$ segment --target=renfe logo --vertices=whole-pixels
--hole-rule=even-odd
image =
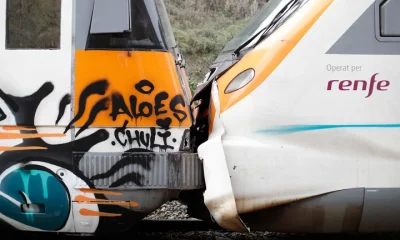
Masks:
[[[386,80],[377,81],[375,77],[379,74],[377,73],[370,78],[369,82],[365,80],[330,80],[328,83],[327,90],[331,92],[332,88],[337,88],[341,91],[356,91],[360,90],[365,91],[368,89],[368,95],[364,98],[367,98],[371,96],[373,92],[375,87],[375,83],[377,83],[375,88],[379,91],[387,91],[389,86],[390,86],[390,81]]]

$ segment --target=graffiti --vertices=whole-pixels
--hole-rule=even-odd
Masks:
[[[6,217],[28,226],[50,231],[56,231],[61,229],[65,224],[68,219],[70,210],[70,203],[67,189],[65,185],[56,174],[42,166],[29,165],[29,168],[19,168],[9,173],[1,179],[0,190],[0,213]],[[28,204],[34,206],[39,204],[45,206],[45,212],[40,212],[43,214],[34,214],[28,209],[22,212],[20,207]],[[55,217],[45,217],[44,214],[48,215]]]
[[[0,121],[2,121],[6,119],[7,117],[7,116],[1,108],[0,109]]]
[[[172,86],[132,76],[120,74],[139,81],[123,81],[119,75],[99,74],[111,78],[94,81],[92,76],[79,77],[83,81],[75,81],[75,97],[70,94],[55,94],[53,83],[47,82],[28,94],[22,96],[0,90],[0,97],[8,108],[6,114],[14,117],[15,122],[13,127],[0,127],[0,139],[18,139],[18,141],[6,141],[10,146],[0,147],[0,222],[20,230],[38,230],[71,232],[76,231],[95,232],[124,230],[138,219],[143,217],[145,206],[138,212],[139,203],[134,201],[136,192],[122,191],[140,187],[145,188],[149,183],[149,176],[160,159],[153,155],[155,151],[169,151],[179,147],[183,131],[190,126],[189,116],[183,96],[176,94],[179,86]],[[98,149],[102,152],[110,148],[121,150],[109,157],[100,154],[103,165],[98,165],[92,161],[90,150]],[[50,101],[54,101],[53,97],[58,98],[53,109],[44,109],[56,113],[42,115],[42,102],[50,96]],[[35,125],[35,121],[43,122],[43,116],[54,116],[48,121],[60,127],[49,128],[41,127],[39,131]],[[67,124],[62,124],[70,110],[69,105],[77,110]],[[111,188],[115,192],[99,190],[95,187]],[[43,133],[47,128],[54,133]],[[57,138],[61,138],[64,143],[57,142]],[[93,132],[85,131],[94,127]],[[89,170],[93,166],[95,171]]]
[[[91,135],[65,144],[51,145],[42,140],[41,137],[47,137],[44,135],[40,135],[37,131],[35,127],[28,129],[22,129],[21,133],[25,135],[18,137],[22,139],[22,143],[15,146],[20,148],[27,147],[40,147],[40,149],[45,149],[49,150],[39,154],[41,157],[43,153],[50,158],[57,157],[57,153],[66,154],[72,154],[72,149],[74,145],[76,151],[88,151],[93,146],[108,139],[109,133],[105,130],[99,130]],[[6,94],[0,89],[0,98],[3,99],[10,109],[15,117],[16,125],[19,126],[34,126],[34,120],[36,113],[38,107],[44,98],[45,98],[53,91],[54,87],[52,83],[46,81],[34,94],[24,97],[18,97]],[[53,160],[63,166],[68,166],[71,162],[71,158],[68,156],[60,156],[57,160]],[[3,153],[0,157],[0,163],[3,158],[8,160],[8,153]],[[32,151],[33,156],[37,154],[37,151]],[[29,137],[30,134],[33,137]],[[61,136],[60,134],[55,136]]]
[[[89,117],[87,121],[79,130],[75,136],[77,137],[93,123],[98,113],[100,112],[108,109],[108,104],[109,100],[108,98],[104,98],[97,102],[90,113]]]
[[[125,121],[124,126],[120,128],[117,128],[114,132],[114,136],[116,140],[111,142],[114,147],[117,143],[124,147],[128,145],[132,148],[137,145],[137,148],[144,148],[152,150],[157,147],[161,150],[165,151],[168,149],[174,149],[174,147],[168,144],[170,138],[172,134],[169,131],[152,127],[148,130],[127,130],[128,121]],[[176,144],[177,139],[173,137],[172,142]]]
[[[72,120],[67,126],[64,132],[65,133],[70,129],[72,125],[82,117],[85,111],[86,107],[86,102],[90,95],[104,95],[106,92],[109,86],[109,84],[107,80],[100,80],[98,81],[93,83],[88,86],[82,93],[79,99],[78,108],[78,112]],[[84,126],[86,126],[90,125],[91,119],[89,119],[85,124]],[[90,115],[93,116],[93,110],[97,112],[97,109],[93,109]],[[84,127],[83,130],[81,128],[81,132],[86,129]],[[81,133],[79,132],[75,135],[77,136]]]
[[[61,100],[59,106],[59,111],[57,119],[55,125],[57,125],[63,116],[66,108],[71,102],[71,96],[70,94],[66,94]]]
[[[163,51],[138,51],[127,56],[124,51],[86,51],[84,46],[72,52],[74,58],[64,65],[65,55],[60,55],[58,61],[39,63],[22,71],[18,70],[18,57],[14,57],[17,64],[8,64],[14,66],[4,70],[2,81],[7,88],[0,87],[0,122],[6,118],[7,123],[14,126],[0,126],[0,188],[0,224],[8,225],[18,230],[98,233],[112,231],[122,231],[141,219],[157,205],[173,196],[168,193],[168,189],[156,190],[153,195],[149,187],[158,182],[168,184],[167,178],[162,176],[158,169],[171,171],[171,167],[167,164],[170,154],[155,155],[155,151],[178,150],[183,138],[182,133],[191,127],[191,117],[187,100],[181,95],[182,87],[174,62],[174,56]],[[134,202],[135,198],[145,201],[151,198],[152,202],[138,208],[140,202]],[[43,82],[39,79],[53,78],[52,82]],[[160,175],[159,181],[150,177]],[[41,60],[42,52],[36,52]],[[33,56],[25,61],[32,62]],[[146,191],[136,191],[140,187]],[[39,65],[45,66],[42,70]],[[114,191],[105,191],[109,188]]]
[[[143,153],[143,150],[137,150],[133,149],[123,154],[122,158],[106,172],[96,175],[90,178],[91,181],[106,179],[110,177],[114,176],[114,174],[121,170],[123,170],[126,166],[135,164],[141,166],[145,170],[149,171],[151,167],[150,168],[150,163],[154,160],[148,161],[143,161],[142,159],[130,158],[130,153],[139,151]],[[109,187],[112,188],[118,187],[130,182],[132,182],[138,186],[143,186],[144,176],[138,173],[130,172],[125,175],[121,178],[113,182]],[[152,151],[144,151],[150,153]]]
[[[169,129],[172,122],[172,117],[161,117],[170,111],[173,117],[181,123],[188,118],[187,113],[179,108],[179,106],[185,107],[186,105],[183,96],[177,95],[172,97],[166,92],[155,93],[155,87],[149,80],[142,80],[133,86],[133,90],[137,92],[130,95],[128,101],[124,98],[122,94],[116,91],[98,101],[90,111],[88,119],[85,123],[75,135],[77,137],[93,123],[97,115],[103,111],[110,111],[109,115],[113,121],[116,121],[118,117],[123,116],[128,117],[131,121],[135,120],[136,121],[145,118],[150,118],[155,116],[155,125],[156,125],[164,129]],[[69,123],[64,132],[65,133],[69,130],[74,123],[81,119],[85,112],[88,98],[93,95],[105,95],[109,87],[109,82],[106,80],[100,80],[88,85],[83,91],[79,98],[78,105],[78,111],[73,120]],[[141,99],[142,95],[154,96],[153,101],[147,101],[139,102],[138,99]]]
[[[93,183],[80,171],[76,169],[82,157],[74,157],[73,152],[87,152],[94,146],[109,139],[108,131],[102,129],[82,138],[64,144],[48,144],[41,137],[64,136],[66,134],[57,134],[53,135],[39,134],[34,124],[35,114],[41,102],[53,91],[54,87],[51,82],[45,82],[34,94],[23,97],[18,97],[4,93],[0,88],[0,97],[8,106],[15,118],[16,127],[3,127],[3,130],[19,130],[21,133],[8,133],[9,138],[16,138],[21,139],[21,143],[9,148],[15,151],[10,151],[6,148],[0,148],[3,152],[0,156],[0,173],[5,176],[0,177],[0,220],[11,223],[13,227],[26,230],[26,226],[46,230],[55,230],[66,226],[66,219],[68,214],[68,221],[73,221],[70,216],[72,213],[69,205],[77,194],[74,184],[78,178],[86,183],[88,188],[94,188]],[[119,203],[108,203],[106,204],[95,204],[90,207],[86,206],[78,211],[84,214],[94,214],[98,217],[103,216],[98,220],[100,232],[103,225],[109,224],[104,218],[115,216],[115,212],[120,215],[129,214],[130,210]],[[41,204],[45,205],[45,214],[27,214],[21,212],[22,203],[27,210],[37,208]],[[58,169],[65,169],[69,176],[69,186],[60,175],[53,175]],[[103,193],[92,193],[92,198],[98,200],[108,200]],[[27,168],[27,163],[36,162],[34,167]],[[5,173],[16,166],[21,166],[6,174]],[[65,104],[68,97],[63,97]],[[138,173],[138,179],[143,177]],[[54,169],[48,170],[52,165]],[[28,149],[31,151],[19,151]],[[128,181],[123,179],[120,181]]]

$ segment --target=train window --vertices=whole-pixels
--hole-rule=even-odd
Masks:
[[[223,52],[228,52],[233,50],[237,48],[247,40],[263,28],[265,28],[266,27],[262,25],[266,22],[266,20],[275,10],[281,3],[281,1],[279,0],[271,0],[273,1],[268,1],[258,14],[253,17],[246,27],[241,30],[235,37],[228,42],[222,51]]]
[[[243,42],[237,47],[233,50],[234,55],[239,56],[241,51],[244,49],[253,48],[265,39],[269,37],[276,30],[283,24],[301,7],[309,1],[307,0],[288,0],[282,1],[275,0],[277,1],[269,1],[264,9],[260,11],[264,14],[261,14],[252,20],[248,26],[223,49],[223,52],[227,52],[233,46],[238,44],[233,44],[231,43],[239,42]],[[267,23],[263,28],[259,29],[255,32],[253,31],[249,31],[250,35],[246,33],[247,29],[254,29],[253,24],[260,20],[264,25]],[[235,40],[237,39],[241,39],[241,41]]]
[[[130,13],[126,13],[124,9],[120,7],[111,11],[107,3],[103,0],[95,0],[95,10],[93,13],[92,18],[91,29],[88,41],[87,49],[163,49],[162,42],[156,32],[150,16],[146,7],[145,0],[134,0],[128,1]],[[107,19],[119,20],[105,26],[93,27],[94,23],[107,21]],[[115,14],[120,14],[124,16],[116,18]],[[123,4],[122,0],[118,0],[119,3]],[[128,20],[130,19],[128,23],[124,22]],[[105,12],[108,14],[101,14]]]
[[[167,10],[163,1],[164,0],[155,0],[156,5],[158,13],[160,18],[161,26],[163,33],[165,36],[168,47],[169,48],[175,48],[177,45],[174,35],[172,27],[170,23],[170,22]]]
[[[400,16],[398,12],[400,8],[400,0],[376,0],[375,10],[376,14],[375,13],[376,19],[376,32],[377,38],[381,41],[400,41]]]
[[[6,49],[60,49],[60,33],[61,11],[61,0],[37,0],[33,1],[19,0],[7,0],[6,25]]]
[[[129,9],[129,0],[96,0],[94,6],[93,15],[90,32],[94,34],[99,33],[115,33],[122,32],[130,30],[130,24],[129,20],[131,17]]]

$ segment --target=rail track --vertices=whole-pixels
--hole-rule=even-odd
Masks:
[[[128,235],[140,233],[149,233],[147,232],[156,233],[169,232],[173,231],[180,232],[201,232],[220,231],[225,232],[225,230],[215,223],[198,220],[146,220],[148,219],[140,221],[140,222],[126,232],[118,233],[112,233],[102,234],[97,237],[106,236],[115,236]],[[34,237],[41,238],[47,236],[56,236],[61,237],[65,236],[70,237],[94,237],[94,235],[88,234],[78,234],[56,233],[27,232],[15,231],[11,231],[12,235],[15,236]]]
[[[215,223],[198,220],[143,220],[128,231],[130,232],[157,232],[178,231],[226,231]]]
[[[93,236],[94,235],[72,234],[50,233],[14,232],[11,234],[6,233],[8,236],[19,237],[38,238],[42,239],[47,236],[52,236],[56,239],[75,239],[89,238],[93,239],[100,238],[105,236],[112,237],[117,239],[121,238],[140,239],[165,239],[169,240],[176,239],[204,239],[208,240],[247,239],[264,239],[268,240],[275,239],[281,239],[285,240],[292,239],[319,239],[342,240],[347,239],[351,240],[372,239],[400,239],[400,233],[382,234],[377,233],[371,234],[303,234],[299,233],[295,234],[261,232],[255,232],[247,234],[243,233],[235,233],[224,230],[215,223],[198,220],[142,220],[132,228],[125,232],[121,233],[112,233]]]

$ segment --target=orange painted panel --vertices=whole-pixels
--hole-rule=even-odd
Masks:
[[[210,101],[209,114],[209,134],[211,134],[214,126],[214,123],[216,114],[217,114],[215,105],[213,100],[211,97]]]
[[[135,51],[129,53],[125,51],[88,51],[80,50],[76,52],[75,83],[74,89],[75,93],[74,119],[72,123],[77,127],[87,126],[96,127],[122,127],[125,122],[127,127],[191,127],[191,121],[186,102],[189,100],[184,97],[174,63],[172,55],[165,52]]]

